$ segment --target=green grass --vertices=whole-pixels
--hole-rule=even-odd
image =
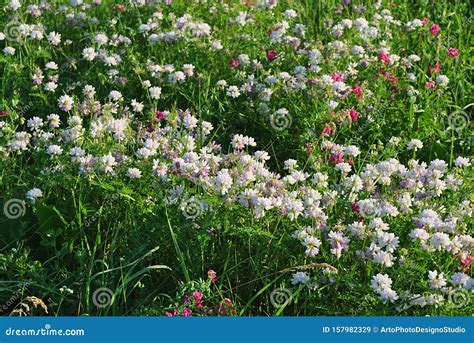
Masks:
[[[411,243],[408,235],[413,227],[410,215],[390,219],[390,228],[400,239],[400,247],[410,247],[405,256],[409,263],[384,268],[370,260],[359,261],[355,251],[366,248],[368,242],[353,240],[350,250],[337,260],[324,236],[329,229],[352,223],[356,218],[347,199],[338,198],[335,206],[327,210],[328,230],[318,233],[323,243],[315,259],[304,255],[304,247],[290,235],[297,229],[315,222],[291,221],[276,211],[258,219],[246,208],[234,203],[230,204],[201,185],[177,178],[164,182],[151,174],[152,160],[143,162],[143,177],[135,182],[124,177],[108,178],[96,172],[83,176],[65,155],[52,160],[42,151],[33,149],[20,155],[3,155],[0,160],[1,204],[12,198],[23,199],[26,192],[35,186],[41,188],[46,196],[35,205],[28,204],[25,214],[19,219],[0,218],[0,312],[7,315],[20,306],[27,296],[36,296],[45,302],[49,315],[160,315],[182,305],[183,299],[195,290],[203,291],[209,310],[229,298],[237,315],[472,315],[474,301],[460,308],[448,303],[438,306],[400,308],[401,303],[383,304],[369,287],[372,275],[385,272],[392,277],[394,290],[420,294],[430,292],[426,275],[430,269],[452,274],[459,264],[459,257],[446,252],[429,253]],[[15,56],[0,55],[0,109],[10,113],[3,119],[12,130],[0,133],[2,155],[15,129],[25,130],[27,118],[58,113],[65,124],[68,114],[59,110],[56,98],[65,93],[80,98],[84,84],[95,85],[97,99],[104,102],[111,90],[119,90],[128,104],[132,98],[145,102],[147,109],[135,117],[136,122],[146,123],[154,117],[156,110],[168,110],[173,115],[168,124],[177,132],[181,132],[175,119],[177,110],[190,108],[200,121],[209,121],[215,126],[211,138],[221,145],[224,153],[231,150],[230,142],[234,134],[241,133],[255,138],[258,150],[266,150],[272,157],[268,164],[272,171],[285,175],[284,161],[293,157],[306,172],[320,170],[329,173],[331,184],[336,184],[340,178],[318,148],[322,142],[321,131],[332,118],[327,103],[329,92],[296,91],[289,93],[278,91],[268,103],[271,113],[283,107],[291,113],[291,127],[276,131],[257,107],[261,101],[254,93],[233,100],[215,86],[218,80],[227,80],[229,85],[243,84],[235,70],[229,69],[228,60],[244,53],[262,62],[263,69],[254,71],[245,67],[247,75],[254,73],[259,81],[271,73],[292,72],[295,66],[307,64],[307,59],[292,48],[270,43],[268,29],[283,18],[284,9],[293,8],[298,12],[297,21],[307,25],[305,42],[314,47],[333,41],[328,23],[362,16],[349,7],[341,7],[339,1],[281,1],[273,11],[253,10],[254,23],[244,26],[228,25],[229,18],[251,8],[231,0],[228,14],[220,7],[214,16],[209,13],[210,3],[174,1],[171,8],[164,8],[163,28],[171,28],[170,11],[177,16],[189,13],[214,27],[213,36],[224,44],[224,51],[210,51],[207,39],[189,38],[170,45],[160,42],[151,46],[136,28],[148,20],[158,8],[133,8],[125,1],[127,10],[121,14],[112,10],[113,1],[104,0],[103,5],[89,10],[87,16],[99,18],[98,26],[87,20],[82,28],[65,24],[65,14],[49,10],[38,20],[27,16],[24,5],[17,13],[19,22],[39,21],[72,43],[55,48],[44,41],[0,41],[0,50],[9,45],[16,47]],[[416,137],[425,146],[415,154],[420,161],[445,160],[452,168],[455,157],[472,155],[472,18],[468,1],[398,1],[391,10],[394,17],[402,22],[425,17],[442,27],[436,38],[426,31],[407,33],[400,27],[381,27],[381,31],[389,29],[393,37],[388,43],[393,52],[403,57],[416,53],[421,59],[412,70],[418,77],[411,84],[402,71],[394,71],[399,81],[395,87],[379,76],[380,70],[372,65],[360,71],[359,80],[365,80],[373,95],[360,102],[353,97],[341,100],[343,108],[357,108],[361,119],[351,125],[339,125],[331,140],[345,146],[357,145],[363,153],[354,161],[354,170],[359,174],[365,166],[395,157],[405,165],[414,153],[405,149],[407,142]],[[109,49],[122,53],[122,63],[116,67],[120,75],[128,78],[127,84],[113,83],[107,74],[108,69],[100,62],[88,62],[81,58],[82,50],[90,44],[89,37],[99,32],[129,36],[133,44]],[[146,67],[148,59],[160,65],[173,63],[178,70],[186,62],[195,66],[195,77],[179,85],[162,84],[162,99],[154,102],[142,88],[141,81],[153,78]],[[210,203],[210,209],[194,220],[187,219],[177,204],[165,204],[170,188],[184,185],[187,194],[195,195]],[[95,140],[88,136],[83,144],[96,157],[113,150],[131,157],[140,146],[138,138],[121,146],[108,136]],[[422,206],[456,209],[464,198],[472,201],[472,168],[459,175],[464,181],[461,191],[445,194]],[[51,60],[59,64],[60,86],[54,95],[32,85],[32,75]],[[449,77],[449,88],[430,92],[423,86],[430,77],[426,70],[437,61],[441,62],[442,73]],[[292,273],[307,265],[316,289],[290,285]],[[325,60],[320,75],[338,71],[352,60],[350,54],[342,54],[338,60]],[[271,291],[279,287],[291,290],[292,299],[280,308],[271,303]],[[114,303],[102,308],[92,301],[94,291],[102,287],[110,289]],[[339,271],[332,283],[320,266],[310,263],[326,263]],[[458,232],[472,236],[472,222],[468,216]],[[266,61],[265,50],[276,47],[280,56],[273,62]],[[353,31],[343,34],[350,44],[362,44]],[[0,12],[0,23],[13,22],[13,16],[7,10]],[[461,54],[457,59],[446,56],[448,47],[458,47]],[[44,172],[43,168],[59,164],[65,169],[60,173]],[[352,1],[350,6],[364,4],[370,16],[376,11],[365,1]],[[415,99],[406,96],[410,84],[421,92]],[[207,278],[208,269],[217,271],[217,282],[211,283]],[[199,148],[208,145],[210,139],[199,138],[196,143]],[[389,198],[395,195],[388,186],[380,192]],[[400,138],[400,146],[394,146],[389,143],[393,135]],[[72,289],[75,293],[60,292],[62,285]],[[217,313],[194,309],[195,313],[206,315]],[[86,128],[93,117],[83,115]],[[38,308],[28,314],[46,314]],[[51,1],[54,7],[62,1]],[[456,126],[452,118],[463,124]]]

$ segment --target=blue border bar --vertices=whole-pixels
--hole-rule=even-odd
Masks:
[[[435,343],[439,342],[474,343],[474,317],[263,317],[191,318],[165,317],[0,317],[0,343],[19,342],[85,342],[89,343],[120,342],[137,342],[141,343],[156,342],[162,343],[193,342],[207,342],[257,343],[302,342],[306,343],[319,342],[361,342],[365,343],[414,342],[425,342]],[[65,335],[66,330],[83,330],[83,335],[78,331],[68,331],[69,335]],[[58,334],[60,329],[63,335]]]

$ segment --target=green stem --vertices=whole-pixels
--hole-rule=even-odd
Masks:
[[[177,253],[181,268],[183,272],[185,279],[188,284],[191,280],[189,276],[188,270],[185,263],[184,257],[180,249],[173,229],[168,215],[167,207],[165,204],[165,213],[168,225],[171,235],[176,252]]]

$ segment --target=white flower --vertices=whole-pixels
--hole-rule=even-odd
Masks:
[[[63,149],[58,145],[53,144],[48,147],[47,152],[50,155],[61,155],[63,151]]]
[[[471,165],[470,161],[468,157],[463,157],[459,156],[461,157],[457,157],[454,161],[455,166],[460,167],[467,167]]]
[[[431,237],[429,241],[435,250],[440,250],[438,251],[445,249],[445,250],[449,250],[451,245],[451,241],[449,237],[446,233],[440,232],[435,232]]]
[[[95,40],[99,45],[103,45],[107,43],[108,41],[108,39],[106,35],[102,33],[100,33],[95,36]]]
[[[16,10],[21,7],[21,4],[19,0],[13,0],[9,3],[8,8],[8,9],[12,10]]]
[[[414,149],[416,152],[419,148],[420,150],[423,146],[423,144],[420,140],[416,139],[412,139],[408,144],[407,148],[410,150]]]
[[[447,86],[449,82],[449,78],[445,75],[439,75],[436,79],[436,83],[441,86]]]
[[[55,62],[51,61],[52,62],[48,62],[45,66],[45,69],[50,70],[56,70],[58,69],[58,65]]]
[[[72,147],[70,151],[70,156],[74,158],[75,157],[81,157],[85,155],[85,150],[79,147]]]
[[[230,97],[235,98],[239,97],[241,93],[240,92],[237,86],[236,86],[233,85],[228,87],[226,95]]]
[[[60,123],[60,117],[56,114],[52,113],[47,116],[47,118],[49,122],[49,127],[51,128],[55,128],[59,127]]]
[[[133,179],[137,179],[141,177],[141,171],[137,168],[128,168],[127,172],[127,176]]]
[[[217,81],[216,85],[221,88],[223,88],[227,85],[227,81],[225,80],[221,80]]]
[[[231,143],[234,149],[242,149],[246,147],[247,146],[256,146],[256,142],[255,142],[254,138],[246,136],[240,135],[241,134],[237,134],[233,136]]]
[[[399,298],[397,294],[394,290],[390,289],[383,289],[379,294],[380,298],[385,302],[383,303],[389,302],[393,303],[395,301]]]
[[[43,120],[40,118],[36,116],[35,116],[30,119],[27,120],[27,125],[31,130],[35,130],[41,128],[43,125]]]
[[[393,145],[397,146],[400,142],[400,138],[398,137],[392,136],[389,141],[390,144]]]
[[[83,49],[82,54],[83,58],[88,61],[92,61],[97,57],[97,53],[96,53],[94,48],[90,47]]]
[[[384,251],[379,251],[374,254],[373,258],[375,262],[387,267],[389,267],[393,266],[393,261],[394,257],[391,254]]]
[[[238,58],[239,63],[243,65],[246,65],[250,63],[250,59],[248,55],[244,54],[240,54],[237,58]]]
[[[352,146],[345,147],[344,150],[344,154],[347,156],[353,156],[355,157],[359,155],[360,153],[360,151],[358,147],[351,145]]]
[[[229,173],[228,169],[223,169],[218,172],[218,173],[215,179],[214,178],[214,183],[218,192],[222,195],[223,195],[227,194],[229,189],[232,185],[233,181],[231,176]]]
[[[58,100],[58,104],[61,109],[66,112],[71,110],[74,104],[74,102],[73,98],[67,95],[62,95]]]
[[[297,12],[296,11],[292,9],[289,9],[284,12],[285,19],[289,20],[290,19],[295,18],[297,16]]]
[[[213,41],[211,45],[211,48],[214,50],[219,50],[223,49],[223,47],[220,41]]]
[[[295,169],[297,166],[297,161],[293,159],[289,159],[285,161],[284,162],[284,168],[290,171],[295,170]]]
[[[306,247],[307,248],[305,252],[308,256],[312,257],[318,254],[319,252],[319,248],[321,244],[321,241],[315,237],[311,236],[307,237],[306,237],[304,241],[304,244]]]
[[[117,165],[117,163],[114,157],[110,154],[110,153],[99,158],[99,170],[106,172],[104,173],[112,174],[114,173],[113,168],[113,167]]]
[[[122,95],[119,91],[115,90],[112,90],[109,94],[108,96],[109,100],[115,101],[119,101],[123,100],[123,96]]]
[[[380,273],[374,276],[373,275],[371,282],[371,286],[370,286],[375,292],[379,293],[385,289],[390,289],[392,284],[392,280],[390,278],[387,274],[380,274]]]
[[[335,167],[335,169],[341,171],[341,173],[346,174],[350,172],[352,168],[350,164],[346,162],[340,162],[342,163],[338,163]]]
[[[6,55],[14,55],[16,51],[16,49],[12,47],[6,47],[3,49],[3,53]]]
[[[48,34],[48,41],[54,46],[56,46],[60,44],[61,40],[61,34],[57,33],[53,31]]]
[[[435,270],[433,271],[429,271],[428,275],[430,286],[430,288],[437,289],[439,289],[445,286],[446,286],[447,283],[445,278],[444,277],[443,273],[437,274],[439,273]]]
[[[449,282],[454,285],[459,285],[464,286],[470,279],[470,277],[464,273],[462,273],[458,272],[453,274],[450,279]]]
[[[49,82],[45,84],[44,89],[45,90],[51,92],[55,92],[58,86],[55,82]]]
[[[182,68],[185,75],[189,77],[192,76],[193,76],[195,67],[191,64],[184,64]]]
[[[30,200],[34,203],[37,198],[39,198],[43,196],[43,192],[39,189],[38,188],[34,188],[30,190],[26,193],[26,198]]]
[[[291,280],[291,283],[294,285],[307,283],[310,279],[308,275],[304,272],[296,272],[293,276]]]
[[[161,94],[161,88],[159,87],[152,87],[150,88],[149,89],[149,94],[151,98],[156,100],[160,98]]]
[[[134,99],[131,101],[131,105],[134,112],[142,112],[144,106],[142,102],[137,102],[136,99]]]

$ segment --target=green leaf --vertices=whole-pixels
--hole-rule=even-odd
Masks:
[[[36,215],[38,219],[39,225],[39,232],[48,238],[52,238],[53,239],[60,235],[63,230],[67,227],[67,222],[58,210],[52,205],[48,206],[44,205],[36,205]]]

